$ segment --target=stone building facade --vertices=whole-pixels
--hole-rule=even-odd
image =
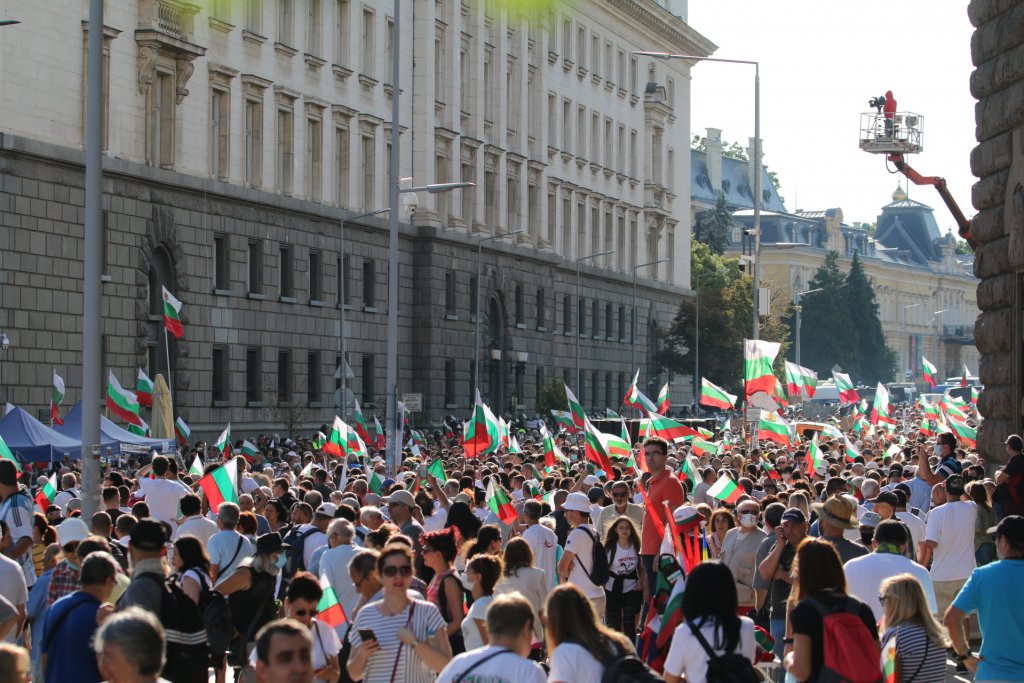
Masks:
[[[972,0],[967,13],[976,29],[970,46],[975,69],[971,79],[971,90],[976,99],[976,135],[978,143],[971,156],[972,171],[979,179],[973,189],[973,203],[978,212],[971,227],[977,242],[975,272],[980,279],[977,302],[981,311],[974,336],[981,355],[980,381],[986,386],[979,399],[979,410],[986,418],[979,432],[978,443],[986,458],[996,463],[1005,460],[1005,436],[1024,430],[1024,285],[1024,57],[1024,3],[1020,0]]]
[[[384,411],[387,250],[386,216],[358,217],[386,206],[390,143],[392,4],[381,0],[255,0],[193,4],[177,0],[108,3],[105,20],[104,365],[130,386],[137,368],[172,375],[176,410],[200,437],[210,437],[230,420],[239,432],[328,421],[339,401],[341,318],[345,317],[346,387],[368,412]],[[540,385],[557,376],[574,380],[576,340],[581,346],[581,399],[593,409],[617,406],[629,381],[634,347],[646,386],[660,386],[654,359],[658,330],[667,326],[689,288],[689,64],[638,58],[634,49],[707,55],[715,46],[685,23],[685,1],[619,0],[556,3],[543,15],[497,0],[404,2],[401,20],[401,173],[417,185],[466,179],[476,189],[419,197],[401,213],[399,392],[423,394],[420,424],[469,411],[475,383],[498,412],[532,408]],[[0,326],[13,343],[0,357],[2,399],[44,412],[53,368],[67,380],[68,402],[80,399],[86,26],[80,2],[26,3],[18,9],[22,24],[2,29],[0,110]],[[167,345],[160,322],[160,285],[166,285],[184,303],[185,339]],[[475,321],[473,299],[480,291],[481,378],[472,378]],[[639,270],[636,342],[631,338],[634,266],[661,259],[669,262]],[[603,251],[615,253],[582,263],[581,307],[575,306],[576,259]],[[482,281],[476,282],[476,246],[482,244]]]

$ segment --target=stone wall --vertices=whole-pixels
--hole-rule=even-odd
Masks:
[[[976,98],[976,135],[978,143],[971,156],[972,171],[980,179],[973,188],[973,203],[978,212],[971,227],[979,245],[976,251],[975,273],[982,280],[978,288],[978,305],[981,310],[975,332],[976,343],[981,354],[980,379],[985,386],[978,407],[986,419],[979,433],[979,449],[995,463],[1005,460],[1003,442],[1008,434],[1022,432],[1022,371],[1024,367],[1024,230],[1024,0],[972,0],[968,8],[969,19],[976,28],[971,45],[972,60],[976,67],[971,79],[971,92]]]

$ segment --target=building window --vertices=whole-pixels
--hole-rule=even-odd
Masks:
[[[348,208],[350,199],[349,193],[350,179],[350,129],[346,126],[338,126],[335,130],[336,185],[336,202],[338,206]]]
[[[444,382],[444,402],[446,407],[456,404],[456,371],[455,360],[449,359],[445,361]]]
[[[229,237],[226,235],[214,235],[214,257],[213,261],[214,271],[213,284],[215,290],[225,291],[230,289],[229,270]]]
[[[294,0],[278,0],[278,42],[289,46],[293,44],[294,26]]]
[[[570,99],[563,100],[561,146],[561,150],[566,153],[571,153],[571,147],[572,135],[571,124],[572,120],[571,115],[572,107]]]
[[[448,316],[454,316],[456,313],[456,275],[454,271],[448,271],[445,276],[445,314]]]
[[[251,346],[246,348],[246,398],[247,402],[257,402],[262,399],[261,376],[261,348]]]
[[[572,304],[573,300],[572,296],[567,294],[563,298],[563,319],[562,324],[564,333],[569,334],[572,329]]]
[[[375,14],[372,10],[364,9],[362,15],[362,50],[360,68],[361,74],[372,78],[375,72],[374,67],[375,52],[374,45],[374,32]]]
[[[320,55],[322,51],[322,21],[321,0],[307,0],[307,50],[310,55]]]
[[[321,386],[320,353],[317,351],[310,351],[307,355],[307,398],[309,403],[318,403],[321,399]]]
[[[537,290],[536,301],[536,325],[539,330],[544,330],[546,326],[546,293],[544,288],[540,288]]]
[[[572,21],[568,18],[563,18],[562,37],[562,53],[566,61],[571,61],[572,29]]]
[[[600,373],[594,369],[590,373],[590,404],[593,410],[599,408],[600,396],[600,390],[599,383]]]
[[[351,273],[350,256],[346,254],[343,256],[339,255],[337,261],[338,278],[337,301],[338,307],[349,304],[350,281]]]
[[[306,128],[306,179],[309,189],[309,196],[312,201],[320,201],[322,197],[322,151],[323,147],[322,132],[322,120],[318,117],[308,117]]]
[[[375,138],[373,133],[369,131],[364,131],[361,136],[362,150],[362,164],[363,168],[362,185],[362,208],[367,211],[373,210],[375,206],[375,162],[376,158],[375,143]]]
[[[624,341],[627,337],[625,328],[626,322],[625,305],[621,303],[619,307],[618,324],[618,337],[620,341]]]
[[[576,132],[576,155],[582,157],[586,154],[586,107],[582,105],[578,105],[577,111]]]
[[[228,376],[228,360],[227,347],[220,345],[214,345],[212,349],[212,401],[216,403],[223,402],[227,402],[229,399]]]
[[[365,308],[372,308],[376,305],[375,292],[375,261],[372,259],[365,259],[363,263],[363,303]]]
[[[262,255],[262,242],[259,240],[250,240],[248,244],[248,270],[247,291],[249,294],[262,295],[262,264],[263,260]]]
[[[539,398],[541,390],[544,385],[544,369],[541,365],[535,368],[535,389],[534,396],[535,400]]]
[[[608,340],[613,338],[613,306],[611,302],[606,303],[605,312],[605,336]]]
[[[172,167],[174,162],[176,100],[174,71],[166,70],[158,63],[148,90],[148,122],[149,134],[147,138],[148,151],[147,158],[151,166]]]
[[[515,285],[515,322],[517,326],[525,326],[525,295],[523,285],[520,283]]]
[[[394,29],[394,22],[391,17],[387,17],[385,23],[385,72],[382,77],[385,83],[390,83],[393,73],[393,51]]]
[[[582,336],[586,334],[586,299],[582,297],[578,299],[577,322],[578,335]]]
[[[634,179],[638,178],[638,160],[637,137],[637,131],[634,129],[630,129],[630,147],[629,170],[629,177]]]
[[[598,337],[600,334],[600,302],[595,298],[591,303],[591,332],[594,337]]]
[[[229,174],[229,122],[230,118],[229,91],[214,87],[211,91],[210,110],[210,151],[211,175],[216,178],[226,178]]]
[[[293,114],[290,108],[279,107],[277,112],[276,169],[276,183],[278,191],[285,194],[291,194],[293,186],[293,165],[294,143]]]
[[[577,49],[577,66],[581,69],[586,69],[586,52],[587,48],[586,39],[587,30],[582,26],[577,27],[577,41],[576,45]]]
[[[245,128],[245,182],[248,187],[257,188],[261,187],[262,173],[262,156],[263,146],[262,139],[263,117],[263,108],[262,101],[254,99],[246,98],[244,106]]]
[[[350,35],[349,0],[337,0],[336,4],[335,23],[335,63],[339,65],[347,65],[349,60],[348,48],[350,41]]]
[[[311,251],[309,255],[309,293],[310,301],[320,302],[323,300],[322,283],[322,256],[320,252],[316,251]]]
[[[294,297],[293,278],[292,250],[290,246],[282,245],[279,250],[279,285],[280,297],[283,299],[290,299]]]
[[[283,349],[278,351],[277,360],[277,398],[279,402],[283,403],[290,402],[292,395],[292,380],[291,357],[291,351]]]
[[[245,29],[251,33],[259,35],[262,29],[262,0],[244,0],[245,6]]]
[[[613,373],[609,372],[605,372],[605,405],[610,408],[617,405],[618,400],[615,394],[615,387],[613,383]]]
[[[633,97],[638,96],[638,60],[634,55],[630,60],[630,93]]]
[[[361,378],[362,384],[362,402],[364,406],[374,403],[376,394],[375,389],[375,357],[371,354],[362,356],[362,374]]]
[[[470,277],[470,294],[471,300],[470,307],[472,320],[475,320],[478,314],[479,306],[479,283],[478,279],[475,275]]]

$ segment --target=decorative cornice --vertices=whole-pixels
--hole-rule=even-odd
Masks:
[[[603,0],[613,11],[636,23],[652,36],[665,41],[665,46],[677,53],[698,56],[710,56],[718,47],[667,10],[648,0]]]

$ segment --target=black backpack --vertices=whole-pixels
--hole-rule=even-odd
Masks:
[[[706,679],[707,683],[759,683],[760,679],[751,661],[738,652],[733,652],[720,655],[716,654],[696,625],[687,620],[688,626],[708,656],[708,661]]]
[[[592,546],[591,569],[588,571],[586,567],[580,559],[578,555],[575,558],[580,564],[588,578],[594,585],[603,587],[607,582],[611,576],[608,558],[605,549],[600,543],[597,534],[583,527],[576,527],[580,530],[584,531],[592,539]]]
[[[664,678],[650,669],[643,661],[630,652],[621,652],[617,655],[607,658],[602,661],[604,668],[600,683],[664,683]]]
[[[306,539],[314,533],[319,532],[318,528],[314,527],[300,532],[297,529],[289,534],[290,538],[287,538],[283,541],[291,546],[285,551],[286,557],[286,563],[283,571],[285,578],[290,578],[298,572],[306,570],[304,558],[304,547]]]
[[[173,577],[163,577],[153,573],[142,573],[137,578],[145,577],[160,584],[162,588],[159,619],[165,631],[167,640],[166,663],[161,676],[173,683],[192,683],[208,678],[209,652],[206,629],[199,608],[181,588]]]

